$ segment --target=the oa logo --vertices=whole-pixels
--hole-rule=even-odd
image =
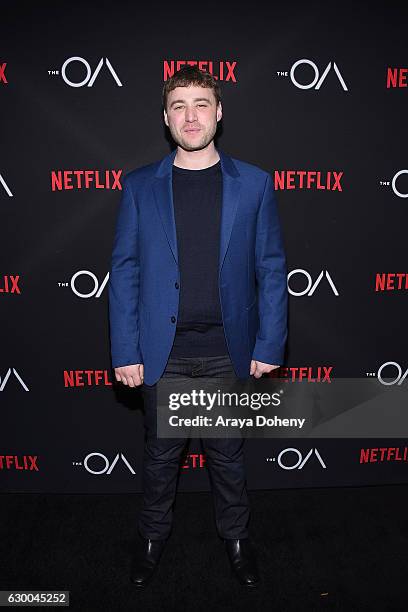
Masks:
[[[329,62],[327,66],[321,76],[320,76],[318,67],[315,63],[308,59],[302,59],[295,62],[291,68],[290,73],[290,77],[293,84],[297,87],[301,89],[309,89],[314,88],[317,90],[319,90],[321,86],[332,66],[332,62]],[[312,81],[308,84],[304,85],[300,83],[296,80],[295,73],[296,69],[302,64],[306,64],[312,67],[314,73],[314,77]],[[344,91],[349,91],[342,76],[335,62],[333,62],[333,68]]]
[[[306,295],[308,296],[312,296],[323,277],[324,274],[335,296],[338,296],[339,294],[329,273],[326,269],[326,271],[322,270],[316,280],[314,282],[311,276],[306,270],[302,269],[296,269],[291,271],[288,275],[287,280],[288,290],[290,294],[297,297]],[[302,274],[306,279],[307,283],[305,288],[299,291],[296,291],[291,288],[289,283],[290,279],[296,274]]]
[[[135,475],[135,471],[126,458],[122,453],[117,453],[112,462],[102,453],[95,452],[87,455],[84,460],[83,464],[86,470],[90,473],[95,475],[110,474],[116,465],[120,458],[131,474]]]
[[[96,68],[92,74],[91,65],[82,57],[75,56],[67,59],[64,63],[61,69],[62,78],[66,84],[72,87],[84,87],[82,86],[92,87],[103,65],[105,59],[106,65],[117,85],[122,88],[122,84],[108,58],[102,58],[100,60]],[[76,82],[69,79],[67,75],[67,67],[73,62],[80,62],[85,67],[86,75],[82,81]]]
[[[3,187],[9,197],[13,197],[13,194],[1,174],[0,175],[0,183]]]
[[[318,461],[321,465],[324,470],[327,467],[322,458],[320,454],[316,448],[311,448],[307,454],[303,457],[302,453],[296,448],[291,447],[285,449],[280,452],[277,458],[277,462],[280,468],[287,470],[303,469],[305,465],[309,460],[314,453]]]
[[[13,373],[25,391],[29,391],[29,390],[27,386],[24,382],[21,377],[18,373],[15,368],[9,368],[6,373],[2,380],[0,376],[0,391],[3,391],[11,374],[11,370]]]
[[[99,298],[109,278],[109,272],[104,278],[101,285],[99,287],[99,281],[95,274],[86,270],[82,270],[75,273],[72,277],[70,282],[72,291],[79,297],[84,299],[94,297]],[[87,293],[82,293],[78,290],[76,286],[76,282],[77,278],[82,275],[85,275],[90,277],[92,279],[93,287],[91,291]]]
[[[404,174],[408,174],[408,170],[404,169],[405,170],[401,170],[395,174],[392,180],[391,184],[393,192],[399,197],[403,198],[407,198],[408,197],[408,193],[402,193],[397,189],[396,184],[398,177]]]
[[[404,373],[401,367],[397,362],[389,361],[381,365],[378,371],[377,376],[378,380],[384,385],[389,386],[397,384],[397,385],[401,385],[405,380],[408,374],[408,368]],[[388,366],[392,366],[395,370],[394,378],[389,381],[383,379],[382,375],[383,369]]]

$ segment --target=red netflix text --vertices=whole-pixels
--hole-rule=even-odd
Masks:
[[[102,171],[96,170],[53,170],[51,173],[51,187],[52,191],[70,190],[77,189],[99,189],[122,190],[120,179],[123,170],[106,170]]]
[[[304,381],[311,383],[315,382],[324,383],[331,383],[330,375],[333,369],[333,366],[325,367],[327,366],[319,366],[317,367],[282,367],[274,369],[269,373],[269,377],[278,378],[286,382]]]
[[[402,88],[407,87],[407,76],[408,68],[394,68],[388,67],[387,71],[386,84],[386,88]]]
[[[25,455],[21,456],[13,455],[5,455],[7,456],[0,455],[0,470],[18,470],[35,471],[39,471],[37,463],[38,456]]]
[[[183,462],[181,466],[182,469],[196,469],[205,467],[206,459],[204,454],[200,453],[188,453],[185,457]]]
[[[112,386],[112,383],[109,379],[107,370],[71,370],[69,371],[65,370],[63,374],[64,378],[64,387],[71,387]]]
[[[5,275],[2,277],[0,277],[0,293],[13,293],[22,294],[18,284],[20,277],[19,275]]]
[[[164,81],[173,76],[175,72],[179,71],[183,65],[194,65],[198,66],[199,70],[204,70],[209,72],[216,80],[237,82],[234,71],[237,63],[236,61],[232,62],[226,61],[215,62],[206,60],[203,61],[199,60],[171,60],[169,61],[165,60],[163,64],[163,75]]]
[[[274,184],[275,190],[310,189],[337,191],[343,192],[342,187],[340,182],[344,172],[327,171],[329,172],[301,170],[286,170],[281,171],[275,170],[274,175]]]
[[[408,290],[408,273],[377,273],[375,281],[375,291],[383,291],[404,290]]]
[[[364,448],[360,449],[360,463],[370,463],[404,461],[408,461],[408,447],[378,447],[373,448]]]
[[[4,63],[0,63],[0,83],[9,84],[5,75],[5,71],[7,64],[6,62],[2,62]]]

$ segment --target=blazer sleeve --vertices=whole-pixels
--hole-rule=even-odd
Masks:
[[[282,365],[284,360],[285,346],[287,338],[287,310],[288,306],[287,269],[282,235],[271,174],[268,174],[262,199],[257,217],[255,257],[256,276],[258,287],[258,299],[259,327],[253,352],[252,359],[275,365]]]
[[[138,242],[139,227],[137,206],[128,179],[125,175],[123,182],[123,188],[117,216],[109,276],[109,316],[112,366],[117,367],[142,363],[142,357],[139,345],[139,322],[138,309],[140,270]]]

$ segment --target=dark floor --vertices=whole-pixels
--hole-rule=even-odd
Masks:
[[[0,590],[21,589],[70,590],[71,609],[85,611],[173,611],[221,610],[280,611],[355,610],[402,611],[408,608],[408,485],[374,487],[262,491],[250,492],[252,511],[251,529],[263,577],[262,585],[255,591],[240,586],[231,573],[222,542],[216,534],[210,493],[179,493],[176,501],[174,528],[155,577],[144,592],[137,591],[128,578],[129,566],[136,535],[135,519],[141,502],[141,495],[77,495],[3,494],[0,498]]]

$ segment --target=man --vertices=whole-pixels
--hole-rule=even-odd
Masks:
[[[157,438],[156,417],[157,381],[163,377],[182,376],[261,377],[282,364],[287,333],[287,283],[286,264],[271,175],[258,167],[232,158],[216,147],[213,140],[222,114],[220,87],[212,75],[193,66],[185,66],[165,82],[163,89],[163,115],[177,148],[161,160],[130,172],[125,176],[114,241],[109,284],[109,307],[112,359],[116,380],[131,387],[141,386],[144,402],[146,434],[143,469],[143,506],[137,527],[142,538],[131,572],[131,580],[139,586],[145,586],[157,565],[171,530],[173,504],[176,492],[179,462],[186,440]],[[233,571],[241,584],[252,587],[259,581],[258,569],[248,532],[249,508],[243,459],[243,440],[239,438],[202,440],[214,497],[215,519],[219,536],[223,539]]]

